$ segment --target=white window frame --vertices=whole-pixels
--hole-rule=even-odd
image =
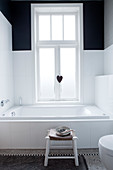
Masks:
[[[31,4],[31,35],[32,45],[32,49],[34,56],[34,89],[34,99],[33,103],[36,104],[40,103],[41,104],[46,104],[44,103],[51,104],[49,103],[60,104],[82,104],[83,102],[83,78],[82,74],[83,70],[82,68],[83,64],[83,58],[82,60],[83,52],[83,4],[81,3],[72,3],[67,4],[67,3],[65,4]],[[78,77],[79,85],[79,94],[78,92],[79,98],[78,96],[79,100],[77,101],[46,101],[48,102],[41,101],[39,100],[39,96],[35,95],[38,94],[37,91],[38,90],[37,87],[38,87],[36,79],[37,75],[37,67],[36,63],[37,59],[37,52],[36,48],[38,47],[38,48],[42,46],[43,47],[47,47],[47,44],[52,47],[56,48],[56,44],[58,43],[60,42],[61,46],[65,48],[67,45],[67,48],[73,46],[74,47],[78,46],[78,42],[79,44],[79,49],[80,47],[78,60],[79,64],[79,79]],[[35,23],[37,13],[36,9],[40,7],[75,7],[79,7],[80,13],[79,12],[80,24],[80,29],[77,31],[80,31],[80,36],[78,40],[79,41],[74,40],[64,41],[60,40],[60,41],[38,41],[38,44],[37,42],[35,32],[36,32]],[[38,13],[42,15],[42,13],[38,12]],[[58,14],[62,14],[61,12]],[[64,38],[64,34],[63,32],[63,36]],[[51,34],[50,39],[52,36]],[[73,14],[73,13],[74,12],[70,13]],[[67,13],[65,13],[65,14],[69,14]],[[64,15],[64,11],[63,13]],[[58,15],[57,13],[56,15]]]

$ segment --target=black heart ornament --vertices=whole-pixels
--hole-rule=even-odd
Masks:
[[[63,76],[59,76],[58,74],[57,79],[57,80],[60,84],[63,78]]]

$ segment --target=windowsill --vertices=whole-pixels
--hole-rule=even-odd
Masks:
[[[38,101],[40,102],[35,103],[35,105],[40,106],[53,106],[51,107],[60,106],[62,107],[63,106],[72,106],[79,105],[83,105],[83,103],[79,101],[50,101],[52,102],[48,101],[50,102]]]

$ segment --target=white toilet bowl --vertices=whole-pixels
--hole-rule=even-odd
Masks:
[[[107,170],[113,170],[113,135],[108,135],[101,137],[99,141],[99,154],[102,162]]]

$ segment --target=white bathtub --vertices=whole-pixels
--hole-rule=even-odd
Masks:
[[[109,118],[109,116],[105,113],[95,106],[64,106],[66,107],[60,106],[52,107],[48,106],[44,107],[28,106],[22,106],[20,107],[15,107],[10,109],[6,112],[2,113],[0,116],[0,149],[44,149],[45,147],[45,138],[48,129],[55,128],[59,126],[67,126],[75,130],[77,137],[79,138],[78,143],[78,148],[97,148],[98,146],[98,141],[100,137],[109,134],[113,133],[113,119]],[[69,149],[71,145],[69,142],[62,142],[62,147]],[[55,148],[59,148],[60,146],[55,143],[53,147]]]
[[[83,119],[109,119],[109,116],[101,110],[95,106],[86,106],[80,105],[82,106],[64,106],[66,107],[60,106],[48,106],[44,107],[28,106],[15,107],[11,109],[6,112],[2,113],[0,117],[0,120],[59,120],[63,119],[66,120],[72,119],[70,120]]]

